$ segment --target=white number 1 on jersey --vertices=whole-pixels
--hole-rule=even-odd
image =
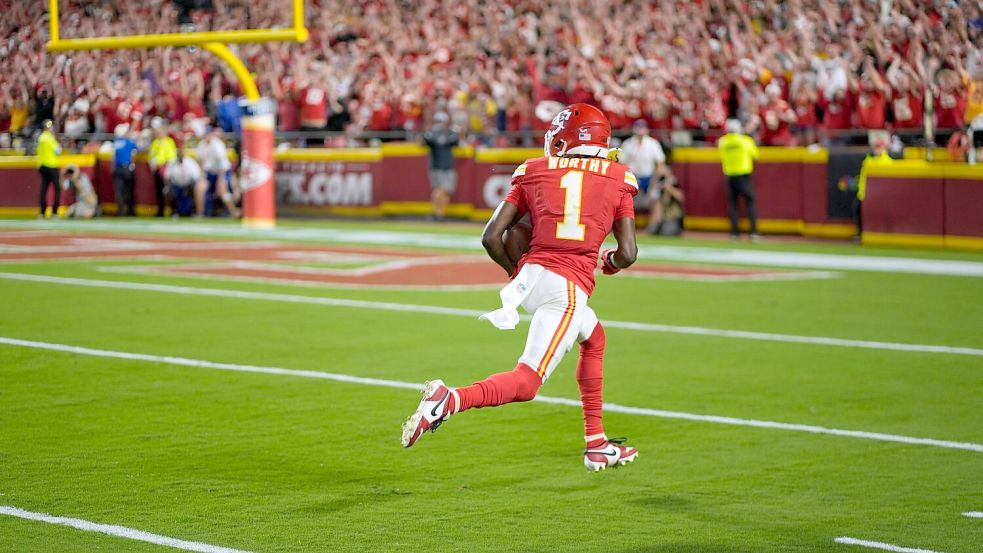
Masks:
[[[556,225],[556,238],[568,240],[583,241],[585,237],[585,225],[580,222],[584,173],[580,171],[568,171],[560,180],[560,187],[565,189],[564,220]]]

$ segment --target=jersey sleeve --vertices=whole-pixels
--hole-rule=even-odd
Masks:
[[[515,184],[516,180],[521,177],[525,176],[527,169],[527,162],[524,162],[517,167],[513,173],[512,180],[513,184]]]
[[[526,173],[526,168],[527,164],[523,163],[517,167],[512,176],[511,182],[512,186],[504,200],[513,204],[519,209],[520,213],[526,213],[528,209],[522,185],[522,180]]]
[[[615,215],[615,220],[626,218],[635,218],[633,195],[626,190],[621,196]]]
[[[633,197],[637,194],[639,190],[636,176],[630,170],[626,169],[625,171],[623,184],[620,188],[622,193],[620,194],[619,203],[616,209],[615,216],[615,220],[623,218],[634,218],[635,214]]]

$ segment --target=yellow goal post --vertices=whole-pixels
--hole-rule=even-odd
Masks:
[[[184,33],[167,33],[148,35],[118,36],[65,39],[60,39],[59,8],[59,0],[49,0],[49,12],[50,34],[46,49],[50,52],[58,52],[87,50],[135,49],[174,46],[200,46],[218,57],[232,69],[242,85],[244,94],[250,100],[259,100],[259,94],[253,78],[243,63],[227,48],[226,44],[245,43],[257,43],[278,41],[305,42],[310,35],[304,23],[304,0],[292,0],[293,12],[293,27],[278,29],[252,29],[217,31],[207,31]]]
[[[244,111],[242,127],[242,152],[239,183],[243,193],[243,224],[250,227],[271,228],[275,225],[276,205],[273,152],[274,110],[271,103],[262,100],[252,75],[242,61],[228,48],[227,44],[243,43],[286,42],[305,42],[310,34],[304,24],[304,0],[291,0],[293,9],[292,27],[283,29],[253,29],[143,35],[61,39],[59,24],[59,0],[49,0],[50,39],[45,48],[50,52],[61,52],[83,50],[144,49],[142,48],[198,46],[216,56],[229,66],[239,81],[247,102],[242,104]]]

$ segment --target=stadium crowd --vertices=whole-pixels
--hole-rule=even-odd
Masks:
[[[849,129],[922,129],[925,110],[931,108],[937,128],[953,130],[976,116],[983,105],[983,2],[934,0],[725,0],[628,2],[615,0],[542,1],[426,0],[308,1],[307,20],[312,39],[303,44],[280,43],[234,46],[256,76],[261,91],[278,102],[278,129],[345,131],[349,137],[366,132],[417,131],[426,127],[435,113],[444,111],[469,140],[489,144],[507,144],[504,132],[540,130],[559,104],[588,101],[602,107],[616,128],[627,129],[640,118],[664,136],[676,128],[716,134],[730,116],[740,117],[763,145],[789,145],[828,140]],[[47,2],[11,0],[0,23],[0,134],[29,132],[52,118],[60,135],[69,138],[88,132],[111,132],[120,122],[138,130],[156,116],[172,123],[177,134],[204,134],[209,123],[235,130],[237,85],[231,73],[208,53],[190,47],[46,54]],[[214,10],[182,14],[172,1],[112,2],[101,0],[62,0],[62,28],[64,37],[171,32],[193,27],[198,30],[287,26],[290,15],[289,1],[210,0]]]

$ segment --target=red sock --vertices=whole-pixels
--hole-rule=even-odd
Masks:
[[[603,388],[603,357],[606,340],[604,330],[599,322],[590,337],[580,344],[580,352],[576,372],[581,397],[587,447],[592,447],[600,445],[606,440],[602,422]]]
[[[511,371],[494,374],[486,379],[456,390],[459,400],[455,413],[469,409],[502,405],[506,403],[528,401],[532,400],[535,396],[542,384],[542,380],[532,368],[523,363],[519,363],[516,368]]]

